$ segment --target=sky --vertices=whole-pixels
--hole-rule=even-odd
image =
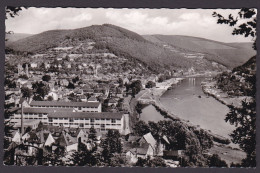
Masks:
[[[212,17],[212,13],[215,11],[226,17],[230,14],[237,15],[239,9],[225,9],[227,10],[219,9],[115,9],[109,8],[107,9],[99,8],[36,8],[30,7],[32,8],[25,9],[19,12],[19,15],[14,18],[8,18],[6,21],[6,30],[16,33],[20,33],[37,34],[48,30],[63,29],[73,29],[85,27],[93,25],[100,25],[106,23],[113,24],[127,29],[142,35],[160,34],[165,35],[183,35],[200,37],[223,42],[247,42],[252,41],[252,38],[246,38],[242,36],[233,36],[232,34],[233,28],[223,24],[217,24],[217,18]]]

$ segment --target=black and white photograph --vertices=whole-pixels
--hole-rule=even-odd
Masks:
[[[62,8],[5,6],[5,42],[4,89],[5,96],[4,107],[4,148],[3,164],[7,166],[61,166],[76,167],[80,166],[93,167],[160,167],[177,168],[181,167],[208,168],[256,168],[256,34],[257,8],[217,9],[159,8],[155,9],[143,8],[78,8],[72,7]]]

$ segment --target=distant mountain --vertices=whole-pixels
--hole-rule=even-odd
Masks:
[[[198,44],[199,37],[197,38],[197,42],[191,43],[190,38],[183,41],[178,37],[172,36],[143,36],[123,28],[108,24],[102,25],[94,25],[82,28],[70,30],[54,30],[48,31],[28,37],[18,40],[7,45],[7,47],[19,52],[29,52],[33,54],[40,53],[45,53],[52,48],[59,47],[76,47],[81,48],[76,51],[66,53],[77,53],[82,54],[90,52],[86,47],[82,46],[90,41],[94,42],[94,49],[90,53],[105,52],[103,51],[109,52],[121,57],[127,58],[132,61],[137,61],[147,66],[150,70],[158,72],[167,70],[187,70],[192,68],[196,71],[215,70],[222,70],[234,63],[232,58],[233,54],[229,50],[225,55],[229,53],[232,57],[222,57],[219,52],[223,52],[226,50],[234,49],[233,52],[239,51],[236,47],[222,44],[223,43],[216,43],[213,41],[203,42],[202,38]],[[215,45],[218,45],[218,54],[213,54],[216,49]],[[208,51],[210,47],[212,50]]]
[[[10,34],[6,34],[7,43],[10,44],[8,43],[14,42],[19,40],[33,35],[34,34],[19,33],[14,33]]]
[[[202,38],[188,36],[174,35],[144,35],[143,37],[148,40],[155,43],[160,44],[168,44],[174,47],[191,51],[196,52],[204,53],[211,56],[206,56],[207,60],[212,60],[219,63],[232,68],[241,65],[246,62],[249,58],[255,55],[256,55],[256,51],[253,50],[252,45],[254,43],[225,43],[206,39]]]

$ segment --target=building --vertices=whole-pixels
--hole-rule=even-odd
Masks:
[[[24,130],[25,129],[29,127],[32,129],[36,129],[37,128],[40,121],[36,119],[30,120],[32,119],[27,119],[23,121]],[[13,127],[16,128],[21,128],[21,121],[17,121]]]
[[[24,107],[23,109],[23,113],[24,121],[31,120],[38,120],[42,122],[44,124],[48,124],[48,117],[49,113],[58,111],[60,112],[62,111],[71,112],[74,110],[70,108],[63,109],[59,108],[47,108],[49,109],[44,108],[40,108]],[[12,122],[15,123],[20,123],[21,121],[21,117],[22,111],[21,109],[16,112],[15,112],[13,116],[10,117]]]
[[[81,112],[101,112],[101,103],[97,102],[63,102],[45,101],[32,101],[30,104],[31,107],[38,108],[72,108],[76,111]]]
[[[142,146],[136,146],[136,147],[131,149],[127,152],[126,153],[126,157],[131,163],[135,163],[139,160],[137,159],[140,158],[144,159],[148,157],[148,156],[153,157],[155,154],[153,149],[151,145],[147,143],[145,144],[140,145]]]
[[[91,128],[92,126],[96,129],[100,129],[102,131],[107,131],[108,129],[112,129],[119,130],[120,133],[123,133],[125,128],[125,123],[124,123],[127,116],[128,115],[124,115],[124,113],[102,112],[97,113],[85,112],[53,112],[48,115],[48,124],[55,126],[59,126],[75,128]]]

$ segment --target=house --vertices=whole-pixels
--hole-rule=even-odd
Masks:
[[[44,144],[44,146],[50,146],[55,143],[55,139],[53,137],[51,133],[49,133],[47,138]]]
[[[21,135],[18,129],[17,131],[13,131],[12,134],[11,141],[15,143],[20,144],[21,142]]]
[[[19,95],[21,92],[20,88],[9,88],[9,89],[5,91],[6,95],[14,94]]]
[[[93,96],[91,96],[88,100],[88,102],[98,102],[97,98]]]
[[[82,102],[87,102],[88,101],[86,96],[84,95],[80,95],[79,98]]]
[[[33,62],[29,65],[31,65],[31,68],[37,68],[38,64],[35,62]]]
[[[66,152],[75,151],[79,150],[78,149],[78,143],[76,138],[74,138],[70,135],[64,131],[63,130],[60,136],[59,136],[53,145],[53,150],[57,148],[58,147],[64,147]]]
[[[149,155],[149,157],[153,157],[155,155],[154,150],[150,144],[146,143],[131,149],[127,152],[126,153],[126,157],[131,163],[135,163],[139,160],[137,159],[140,158],[144,159],[148,157]]]
[[[27,120],[23,120],[23,124],[24,128],[25,129],[29,127],[32,129],[36,129],[37,128],[40,121],[41,120],[31,120],[25,119]],[[21,128],[21,121],[17,121],[14,126],[14,128]]]
[[[146,143],[150,144],[154,151],[154,154],[158,156],[163,156],[164,145],[159,142],[156,141],[150,132],[144,135],[143,136],[140,140],[140,142],[139,140],[140,144],[144,144]]]
[[[114,100],[116,99],[111,98],[113,99],[109,99],[108,102],[108,106],[117,106],[117,101]]]

